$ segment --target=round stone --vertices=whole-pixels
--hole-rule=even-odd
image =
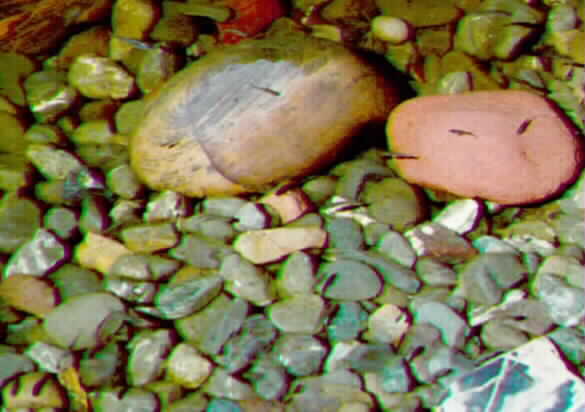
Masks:
[[[582,167],[584,158],[584,145],[566,118],[544,98],[525,91],[506,90],[473,92],[447,96],[429,96],[412,99],[400,105],[391,113],[387,126],[389,144],[392,151],[407,154],[411,156],[393,160],[396,170],[409,182],[467,197],[477,197],[503,204],[523,204],[539,202],[557,195],[573,181]]]
[[[382,121],[397,101],[397,96],[389,81],[359,56],[335,43],[291,31],[284,31],[261,40],[243,41],[237,45],[217,48],[176,75],[163,88],[149,96],[143,119],[136,129],[130,145],[131,165],[139,177],[151,187],[158,190],[167,189],[198,197],[206,195],[262,191],[272,183],[288,178],[307,175],[331,163],[362,127],[369,123]]]

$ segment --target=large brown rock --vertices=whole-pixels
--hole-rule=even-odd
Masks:
[[[209,195],[229,194],[264,190],[275,182],[312,173],[331,163],[365,125],[378,121],[382,125],[392,107],[398,103],[398,97],[390,83],[362,58],[338,44],[291,31],[259,40],[247,40],[235,46],[219,47],[175,76],[167,85],[149,98],[145,113],[131,140],[130,154],[132,168],[146,184],[157,190],[169,189],[197,197]]]
[[[584,151],[583,138],[577,135],[564,116],[547,100],[529,92],[507,90],[498,91],[472,92],[458,95],[421,97],[404,102],[391,113],[387,126],[388,142],[392,151],[411,155],[415,158],[402,158],[394,160],[397,171],[409,182],[467,197],[477,197],[503,204],[523,204],[543,201],[556,195],[572,182],[583,167]]]

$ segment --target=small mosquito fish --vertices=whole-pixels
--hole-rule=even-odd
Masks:
[[[281,96],[281,94],[280,92],[270,88],[262,87],[257,86],[252,84],[251,87],[255,88],[256,89],[270,94],[274,96]]]
[[[516,134],[520,135],[526,132],[526,131],[532,122],[532,119],[528,119],[524,121],[523,121],[520,125],[516,131]]]
[[[449,132],[459,136],[468,135],[475,136],[475,134],[471,132],[465,130],[457,129],[449,129]]]
[[[402,153],[395,152],[391,152],[387,154],[390,158],[403,159],[419,159],[419,156]]]

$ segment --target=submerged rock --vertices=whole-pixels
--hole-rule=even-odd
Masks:
[[[412,158],[395,159],[394,164],[399,173],[409,182],[453,193],[461,196],[482,198],[502,204],[525,204],[543,201],[558,194],[575,179],[583,164],[584,156],[583,142],[578,138],[566,119],[546,100],[529,92],[508,90],[476,92],[450,96],[429,96],[409,100],[393,111],[389,118],[387,133],[392,151],[409,154]]]

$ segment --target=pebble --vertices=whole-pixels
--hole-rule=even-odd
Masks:
[[[35,369],[35,365],[30,358],[21,354],[14,353],[7,351],[0,354],[0,386],[3,387],[11,380],[17,376],[33,371]]]
[[[249,310],[249,304],[244,300],[237,298],[232,298],[225,294],[221,294],[215,298],[204,308],[198,312],[176,320],[175,325],[180,335],[191,343],[198,349],[203,352],[210,355],[214,355],[218,354],[227,340],[241,328]]]
[[[395,231],[389,230],[379,238],[374,248],[374,249],[384,256],[395,261],[404,266],[411,268],[414,266],[416,259],[416,254],[410,244],[403,235]]]
[[[324,248],[327,238],[327,233],[319,227],[311,226],[304,227],[283,227],[271,229],[259,230],[251,231],[243,233],[236,238],[233,245],[234,249],[251,262],[255,264],[261,264],[275,261],[293,252],[309,248]]]
[[[35,202],[20,196],[15,192],[11,192],[3,195],[0,201],[0,251],[4,253],[12,253],[26,241],[30,239],[39,227],[41,222],[41,211]]]
[[[314,374],[319,371],[322,363],[328,351],[326,347],[316,338],[310,335],[290,334],[284,334],[276,341],[274,349],[278,355],[278,360],[287,370],[291,374],[295,376],[306,376]]]
[[[437,223],[452,230],[458,234],[463,235],[471,231],[476,228],[482,215],[482,204],[480,201],[473,199],[460,199],[452,202],[445,207],[438,215],[433,218],[433,222]]]
[[[174,335],[172,330],[164,329],[150,331],[148,330],[138,332],[128,344],[129,356],[128,363],[126,368],[127,378],[130,384],[134,386],[141,386],[154,381],[161,376],[163,369],[163,363],[167,357],[173,346]]]
[[[472,302],[480,304],[491,305],[498,303],[502,297],[503,291],[525,279],[527,273],[526,269],[521,262],[516,254],[502,253],[486,253],[469,260],[459,274],[459,290],[465,297]]]
[[[225,280],[225,289],[236,296],[248,301],[257,306],[265,306],[271,303],[275,298],[274,288],[272,283],[272,279],[265,271],[249,262],[237,254],[227,255],[223,260],[219,269],[219,273]]]
[[[256,398],[253,388],[249,384],[230,374],[224,369],[220,367],[216,367],[212,374],[203,387],[203,391],[208,394],[220,398],[224,398],[232,400],[243,400]]]
[[[0,298],[7,304],[19,310],[42,317],[52,310],[57,304],[58,295],[53,287],[45,281],[35,276],[29,275],[20,275],[16,274],[9,277],[0,282]]]
[[[377,273],[366,264],[346,259],[339,259],[333,262],[325,263],[320,266],[318,277],[319,283],[317,287],[325,297],[337,300],[352,301],[356,301],[373,298],[380,293],[383,285],[381,280]]]
[[[136,86],[133,78],[124,68],[109,58],[89,55],[81,55],[74,60],[69,69],[68,76],[69,83],[77,89],[80,93],[86,97],[96,99],[103,99],[107,98],[118,99],[128,98],[134,91]]]
[[[38,276],[43,276],[62,265],[69,257],[70,251],[67,245],[46,229],[40,228],[33,234],[32,238],[21,246],[13,255],[4,272],[4,276],[8,277],[15,274]]]
[[[416,293],[422,284],[414,271],[400,264],[388,259],[378,252],[374,250],[363,251],[351,250],[343,250],[336,253],[337,258],[346,258],[365,263],[375,269],[383,278],[385,283],[396,287],[403,291],[410,293]]]
[[[101,279],[95,272],[74,264],[66,263],[48,276],[48,277],[57,288],[60,298],[65,301],[74,296],[98,292],[103,291],[103,287]]]
[[[172,191],[161,191],[151,197],[146,206],[146,210],[144,214],[144,220],[147,222],[152,222],[168,220],[174,220],[188,215],[189,207],[188,199],[179,193]]]
[[[366,182],[361,198],[368,205],[367,210],[370,215],[379,222],[391,225],[394,230],[402,231],[424,220],[427,214],[427,208],[424,201],[424,197],[421,190],[401,179],[393,177],[384,179],[379,182]]]
[[[202,385],[211,374],[214,365],[206,358],[200,354],[193,346],[186,343],[179,343],[172,351],[168,359],[168,363],[166,369],[168,376],[173,382],[177,382],[182,386],[191,389],[195,389]]]
[[[63,150],[48,144],[30,144],[27,149],[26,156],[40,173],[47,179],[65,179],[72,173],[77,171],[83,167],[80,161],[72,154],[69,151]]]
[[[406,313],[398,306],[391,304],[383,304],[370,314],[368,321],[368,328],[364,336],[366,340],[377,343],[383,343],[397,345],[410,327],[410,322]]]
[[[452,286],[456,284],[457,280],[457,274],[452,268],[429,257],[423,257],[418,259],[415,267],[417,275],[427,284],[431,286]]]
[[[234,224],[235,229],[241,232],[252,230],[256,230],[265,229],[272,226],[273,220],[272,216],[269,214],[264,205],[250,202],[241,207],[234,216],[237,221]]]
[[[96,270],[102,273],[108,273],[115,262],[124,255],[133,253],[121,243],[113,239],[96,233],[88,232],[75,250],[75,256],[80,265],[86,268]]]
[[[29,372],[8,383],[2,390],[3,405],[8,409],[14,410],[21,409],[36,408],[40,409],[63,408],[68,409],[68,401],[66,397],[63,393],[63,389],[52,375],[44,372]]]
[[[400,174],[409,182],[449,192],[469,198],[477,197],[503,204],[520,204],[540,202],[556,195],[570,183],[574,181],[583,163],[583,145],[565,119],[544,99],[532,93],[508,90],[475,92],[449,96],[427,96],[408,100],[392,111],[387,126],[388,143],[392,150],[418,157],[414,159],[394,159],[393,163]]]
[[[297,219],[303,215],[310,212],[314,209],[314,205],[305,192],[299,188],[294,188],[281,192],[277,190],[270,192],[259,199],[260,203],[266,204],[276,210],[280,217],[281,221],[285,224],[289,223]]]
[[[157,223],[153,224],[149,224],[135,225],[126,227],[120,232],[120,236],[127,248],[137,253],[151,253],[174,247],[178,241],[179,237],[173,224],[171,223]]]
[[[427,323],[435,327],[440,330],[443,342],[450,347],[462,347],[466,337],[469,333],[469,328],[463,318],[448,306],[442,303],[434,301],[428,301],[418,305],[413,305],[414,322],[419,323]]]
[[[155,394],[145,389],[137,387],[132,387],[127,390],[120,387],[109,388],[97,391],[93,405],[95,409],[99,410],[115,412],[132,412],[136,411],[145,412],[155,412],[160,409],[159,400]]]
[[[255,314],[245,319],[239,332],[228,340],[225,345],[221,356],[214,359],[224,367],[227,372],[231,373],[235,373],[249,367],[252,362],[260,355],[267,352],[272,346],[273,342],[277,335],[277,331],[273,324],[263,314]]]
[[[218,275],[207,275],[181,281],[172,282],[163,286],[157,294],[155,300],[155,306],[163,319],[177,319],[191,314],[205,307],[221,290],[223,283],[223,278]]]
[[[44,331],[54,343],[63,348],[75,350],[94,348],[115,333],[122,324],[125,311],[124,305],[118,298],[106,293],[94,293],[74,297],[59,305],[46,315],[43,324]]]
[[[298,251],[290,254],[282,264],[277,274],[275,285],[277,292],[280,297],[289,297],[296,294],[311,294],[315,283],[315,277],[318,265],[315,258],[305,252]]]
[[[549,314],[556,324],[563,326],[571,327],[583,322],[585,315],[585,294],[583,289],[569,286],[562,277],[544,272],[539,271],[530,286],[534,295],[548,307]]]
[[[41,123],[52,123],[72,107],[79,97],[78,91],[71,85],[67,83],[66,74],[52,70],[46,70],[33,73],[25,80],[24,84],[28,104],[37,120]]]
[[[180,243],[169,251],[170,256],[174,258],[185,262],[193,266],[201,268],[207,268],[214,269],[219,267],[223,258],[233,253],[231,247],[216,239],[197,234],[190,234],[181,236]]]
[[[255,391],[264,399],[272,400],[282,398],[288,388],[288,376],[283,366],[278,363],[271,355],[265,355],[258,358],[252,365],[250,369],[244,373],[244,377],[252,382]]]
[[[404,235],[409,241],[418,256],[427,256],[432,257],[441,262],[450,264],[461,263],[473,257],[477,252],[467,240],[456,232],[437,223],[431,222],[419,225],[405,232]]]
[[[268,308],[268,314],[270,319],[277,328],[286,333],[295,333],[314,334],[321,330],[324,316],[325,316],[325,304],[322,298],[317,295],[296,295],[271,304]]]
[[[329,235],[329,248],[345,249],[347,248],[354,249],[363,249],[364,243],[361,227],[354,219],[346,218],[334,218],[332,219],[326,219],[325,228]]]
[[[336,312],[332,317],[327,327],[327,334],[330,340],[334,342],[341,341],[349,341],[357,338],[360,333],[366,329],[368,320],[368,314],[358,302],[353,302],[340,302],[337,306]]]
[[[230,243],[236,235],[237,233],[231,223],[231,219],[226,217],[206,214],[202,214],[178,219],[176,224],[178,230],[182,232],[197,233],[201,234],[207,237],[215,238],[225,243]]]

